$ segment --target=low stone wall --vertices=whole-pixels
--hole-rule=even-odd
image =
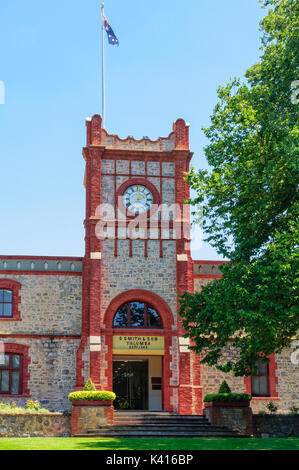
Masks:
[[[250,436],[253,434],[252,421],[252,410],[247,402],[210,402],[205,404],[204,415],[206,416],[211,424],[216,426],[225,427],[231,430],[235,431],[242,436]]]
[[[299,415],[272,415],[253,415],[253,433],[255,437],[262,437],[266,438],[271,437],[277,438],[290,437],[299,437]]]
[[[71,434],[71,417],[56,413],[54,414],[0,414],[0,437],[69,437]]]

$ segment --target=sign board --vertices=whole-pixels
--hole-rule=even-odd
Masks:
[[[131,336],[113,336],[113,354],[122,355],[164,355],[164,337],[160,336]]]

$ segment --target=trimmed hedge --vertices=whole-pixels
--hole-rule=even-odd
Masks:
[[[83,391],[96,391],[96,388],[94,384],[91,379],[92,378],[89,378],[85,385],[83,389]]]
[[[221,394],[225,394],[232,393],[231,390],[226,381],[223,381],[219,389],[218,393]]]
[[[205,403],[210,402],[244,402],[251,401],[252,397],[251,396],[247,394],[237,393],[220,393],[216,394],[209,394],[205,396],[204,401]]]
[[[114,401],[116,397],[115,393],[108,391],[77,391],[69,394],[69,398],[68,396],[69,401]]]

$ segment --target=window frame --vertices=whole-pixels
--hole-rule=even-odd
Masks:
[[[6,396],[17,397],[21,395],[22,395],[23,389],[23,370],[24,358],[22,354],[11,352],[5,352],[4,354],[5,356],[9,356],[9,366],[2,366],[0,363],[0,384],[1,382],[2,376],[2,372],[4,371],[8,371],[9,373],[9,390],[4,391],[0,390],[0,396]],[[19,374],[19,382],[18,393],[16,394],[12,394],[12,373],[14,372],[18,372]],[[12,360],[13,356],[18,356],[19,358],[19,367],[17,368],[13,368],[12,365]]]
[[[0,319],[9,319],[13,318],[13,304],[14,294],[12,289],[9,289],[1,287],[0,290],[0,295],[2,291],[3,293],[3,301],[1,301],[1,296],[0,299]],[[11,313],[9,316],[5,315],[4,314],[4,306],[7,305],[11,305]],[[11,301],[9,302],[5,302],[5,297],[4,299],[5,292],[10,292],[11,294]],[[2,313],[3,311],[3,315]]]
[[[112,324],[113,329],[131,329],[142,330],[140,329],[149,330],[163,330],[164,327],[162,318],[158,311],[152,306],[145,301],[139,300],[131,300],[121,305],[117,310],[113,318],[113,326]],[[143,303],[144,305],[144,322],[143,326],[132,326],[131,323],[131,304],[133,304],[134,303]],[[127,325],[123,326],[118,326],[114,324],[116,315],[117,315],[120,310],[125,307],[126,307],[127,311]],[[149,307],[156,312],[159,317],[161,325],[162,326],[148,326],[148,307]]]
[[[4,316],[0,316],[0,322],[4,322],[21,321],[21,313],[19,307],[21,302],[21,298],[19,294],[19,293],[21,289],[21,284],[18,282],[14,280],[8,279],[0,279],[0,290],[8,290],[12,292],[12,315],[9,317]],[[3,303],[0,304],[1,306]]]
[[[6,392],[0,393],[0,402],[3,397],[12,398],[30,398],[30,393],[29,384],[30,376],[29,367],[31,360],[29,352],[30,348],[29,346],[17,343],[5,342],[1,345],[5,347],[1,351],[2,354],[9,354],[22,356],[22,367],[20,377],[19,387],[20,395],[11,395]]]
[[[266,397],[266,398],[270,397],[270,386],[269,367],[269,363],[264,363],[266,366],[266,374],[263,374],[259,373],[253,376],[250,377],[251,381],[251,388],[252,394],[251,392],[252,397]],[[263,377],[266,377],[267,389],[267,394],[261,394],[263,393],[256,394],[258,393],[253,393],[253,379],[256,378],[260,381],[261,380],[259,379]],[[259,359],[258,364],[258,372],[259,372],[259,368],[261,361],[261,359]],[[259,391],[260,389],[260,382],[259,383]]]
[[[267,363],[268,369],[268,396],[260,395],[252,395],[252,377],[248,376],[244,377],[245,390],[247,394],[251,395],[253,400],[263,400],[267,401],[276,400],[280,400],[279,395],[277,390],[278,378],[276,372],[278,366],[275,358],[275,354],[273,353],[266,358],[270,361]],[[260,355],[263,357],[263,354]]]

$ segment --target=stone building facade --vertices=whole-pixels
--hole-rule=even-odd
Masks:
[[[121,409],[163,410],[183,414],[201,414],[203,407],[203,395],[217,391],[223,379],[227,380],[234,391],[253,393],[253,411],[264,410],[268,401],[275,401],[280,411],[285,413],[293,406],[298,406],[298,366],[291,361],[292,351],[286,351],[280,356],[271,357],[268,368],[252,383],[252,379],[230,377],[200,363],[200,357],[190,351],[178,314],[177,293],[198,291],[205,284],[221,277],[220,262],[192,260],[190,252],[190,217],[184,201],[189,197],[189,189],[184,180],[184,172],[188,170],[192,155],[189,149],[189,126],[181,119],[177,120],[169,137],[152,141],[147,138],[138,141],[131,137],[124,140],[115,135],[109,135],[102,127],[101,116],[95,116],[87,121],[87,146],[82,150],[86,162],[85,185],[86,190],[85,243],[85,258],[68,258],[0,256],[0,401],[16,401],[23,404],[29,399],[37,400],[52,411],[62,411],[69,408],[68,394],[75,389],[81,389],[89,376],[99,389],[116,391],[118,398],[115,406]],[[228,349],[228,357],[237,353]]]

